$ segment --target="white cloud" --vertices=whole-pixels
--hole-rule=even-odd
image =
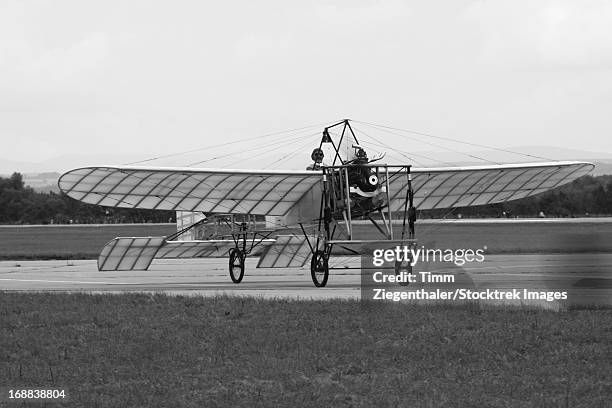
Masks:
[[[348,117],[468,139],[477,143],[494,144],[509,138],[515,143],[527,145],[536,133],[545,138],[539,144],[571,144],[588,121],[589,140],[608,145],[611,80],[608,74],[611,36],[607,36],[611,11],[605,3],[526,1],[465,3],[471,0],[426,2],[339,0],[293,3],[271,0],[263,2],[222,3],[186,2],[182,7],[163,2],[136,0],[117,4],[63,0],[46,4],[0,0],[0,133],[24,140],[23,145],[6,147],[6,155],[27,153],[27,144],[51,139],[56,150],[75,152],[90,149],[101,151],[174,151],[200,146],[221,135],[235,138],[342,117]],[[40,155],[53,150],[43,142]],[[506,139],[490,139],[497,134]]]
[[[276,56],[281,54],[289,48],[291,41],[289,37],[280,33],[276,36],[249,33],[238,40],[235,45],[234,48],[236,56],[241,60],[248,60],[260,57]]]
[[[68,82],[89,77],[92,73],[100,71],[110,52],[109,38],[103,33],[92,33],[86,37],[64,48],[53,48],[13,67],[23,75],[25,80],[44,83],[49,82]]]
[[[479,26],[481,32],[482,50],[482,57],[485,62],[502,65],[510,64],[512,69],[518,65],[532,69],[574,69],[578,68],[607,69],[612,67],[612,37],[609,30],[612,25],[612,3],[597,1],[570,2],[564,1],[549,1],[545,2],[525,0],[501,2],[477,2],[470,4],[463,17]]]
[[[346,26],[347,25],[370,25],[404,17],[410,15],[410,9],[404,1],[370,1],[364,4],[359,4],[353,1],[344,6],[338,6],[336,2],[317,5],[315,11],[317,17],[327,23]]]

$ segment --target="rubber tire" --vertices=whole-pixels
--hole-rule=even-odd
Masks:
[[[229,271],[230,277],[233,282],[237,284],[241,282],[244,276],[245,262],[245,256],[241,250],[233,247],[230,251],[229,264]],[[238,269],[240,273],[236,274],[236,269]],[[238,263],[236,263],[237,257],[238,259]]]
[[[315,287],[325,287],[329,276],[329,265],[327,257],[323,251],[317,250],[313,255],[311,261],[311,277]],[[318,280],[317,273],[323,272],[323,280]]]

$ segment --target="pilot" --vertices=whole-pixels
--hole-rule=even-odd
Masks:
[[[352,161],[356,164],[364,164],[368,163],[369,159],[368,160],[367,154],[364,149],[360,147],[356,147],[356,158]]]
[[[313,159],[313,163],[308,166],[306,170],[317,170],[321,168],[321,164],[323,160],[324,156],[323,150],[320,148],[315,148],[312,153],[311,156],[312,161]]]

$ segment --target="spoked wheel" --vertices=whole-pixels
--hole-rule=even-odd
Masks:
[[[232,248],[230,251],[229,264],[229,271],[231,279],[235,283],[240,283],[243,278],[244,274],[245,255],[240,249],[236,248]]]
[[[320,250],[316,250],[312,257],[311,262],[311,275],[313,282],[316,287],[323,287],[326,285],[329,275],[328,255],[324,251]]]
[[[396,276],[400,275],[402,272],[406,272],[410,275],[412,274],[413,270],[410,259],[409,261],[403,262],[396,260],[395,263],[395,272]],[[406,286],[409,285],[409,281],[403,281],[398,283],[402,286]]]

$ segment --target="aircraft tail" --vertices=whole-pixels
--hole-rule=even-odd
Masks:
[[[106,244],[102,250],[98,258],[98,270],[103,271],[147,270],[150,264],[159,250],[165,243],[166,237],[117,237]]]

